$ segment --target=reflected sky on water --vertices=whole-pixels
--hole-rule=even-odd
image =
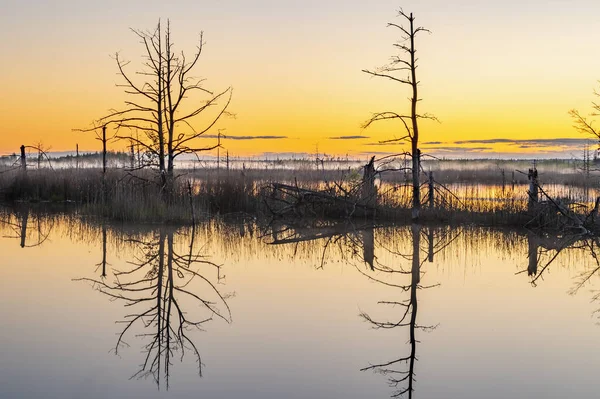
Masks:
[[[193,229],[152,226],[115,226],[81,222],[65,217],[41,217],[25,210],[2,215],[0,246],[2,265],[0,276],[0,398],[149,398],[156,397],[343,398],[385,397],[442,398],[471,398],[592,397],[596,395],[596,371],[600,365],[600,331],[595,313],[600,303],[594,301],[598,284],[596,255],[597,243],[590,239],[540,236],[534,233],[484,229],[417,226],[379,227],[357,224],[323,224],[316,228],[212,221]]]

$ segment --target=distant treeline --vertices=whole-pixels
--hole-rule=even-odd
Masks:
[[[58,156],[48,152],[47,154],[52,164],[57,163],[70,163],[74,164],[78,161],[83,164],[88,163],[102,163],[102,152],[88,152],[77,154],[69,154]],[[107,161],[111,163],[125,164],[130,162],[131,156],[129,153],[113,151],[107,151]],[[33,151],[26,154],[28,158],[28,163],[36,163],[40,158],[43,162],[47,162],[47,157],[37,152]],[[14,153],[13,154],[0,156],[0,163],[5,165],[17,162],[20,158],[18,154]]]

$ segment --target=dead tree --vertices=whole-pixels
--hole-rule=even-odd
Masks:
[[[530,183],[528,193],[528,208],[529,212],[533,212],[536,208],[539,201],[538,188],[539,190],[538,173],[535,163],[532,169],[531,167],[528,172],[528,179]]]
[[[24,173],[26,173],[27,167],[25,147],[25,145],[21,145],[20,150],[20,159],[21,171]]]
[[[433,172],[429,170],[428,177],[428,202],[429,208],[434,208],[435,204],[435,187],[434,183]]]
[[[134,34],[138,37],[145,51],[142,69],[136,72],[128,72],[127,67],[129,62],[123,60],[119,53],[115,55],[118,71],[123,83],[119,85],[127,96],[124,109],[113,110],[95,123],[101,127],[113,123],[118,132],[117,138],[126,140],[139,146],[148,154],[149,161],[141,167],[155,167],[159,172],[161,188],[167,192],[171,191],[174,180],[174,160],[182,154],[195,154],[216,148],[219,144],[203,146],[198,141],[205,133],[212,129],[224,115],[229,115],[227,111],[232,95],[232,87],[218,92],[211,91],[202,86],[205,80],[192,77],[202,53],[204,44],[202,32],[194,55],[189,59],[182,53],[176,55],[172,41],[169,20],[165,31],[159,21],[155,29],[150,31],[133,30]],[[199,97],[193,96],[198,93]]]
[[[377,189],[375,185],[375,181],[376,171],[374,163],[375,163],[375,156],[373,156],[367,164],[363,168],[362,193],[363,201],[365,205],[372,207],[376,206],[377,200]]]
[[[366,69],[362,71],[374,77],[384,78],[403,85],[408,85],[411,90],[411,109],[408,115],[391,111],[375,113],[364,125],[365,128],[378,121],[397,119],[403,124],[405,131],[401,137],[385,141],[393,142],[410,141],[411,149],[410,155],[412,159],[412,219],[416,221],[419,217],[421,205],[420,192],[420,169],[421,153],[419,149],[419,119],[436,119],[432,116],[427,114],[419,114],[417,110],[417,104],[421,100],[418,95],[419,82],[417,78],[418,59],[416,57],[416,47],[415,43],[418,33],[431,31],[422,27],[415,26],[415,18],[412,13],[407,14],[401,9],[398,14],[406,25],[401,25],[393,23],[388,23],[388,27],[394,27],[401,31],[402,40],[393,45],[400,51],[400,55],[393,56],[389,64],[373,71]],[[404,76],[398,75],[405,72]]]

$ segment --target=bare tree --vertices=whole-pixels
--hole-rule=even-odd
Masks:
[[[412,200],[412,220],[418,220],[421,206],[420,191],[420,183],[419,179],[421,154],[419,148],[419,119],[437,119],[433,116],[428,114],[418,114],[417,106],[420,99],[418,95],[419,82],[417,78],[418,59],[416,57],[416,51],[415,42],[418,34],[422,32],[430,32],[427,28],[415,26],[415,18],[412,13],[407,14],[401,9],[398,13],[406,25],[388,23],[387,27],[393,27],[401,31],[402,41],[393,44],[399,51],[401,55],[393,56],[390,63],[374,71],[365,69],[364,72],[372,76],[387,79],[400,84],[410,86],[412,94],[410,99],[411,110],[409,115],[390,111],[375,113],[362,127],[367,128],[375,122],[396,119],[403,123],[405,133],[400,137],[385,141],[394,142],[407,141],[411,143],[412,171],[412,187],[413,191]]]
[[[142,167],[152,166],[159,170],[162,189],[170,190],[174,181],[174,160],[182,154],[195,154],[216,148],[219,144],[208,146],[201,145],[197,139],[207,132],[225,115],[230,115],[227,111],[232,95],[232,88],[228,87],[224,91],[213,92],[203,86],[205,79],[192,76],[198,64],[204,45],[202,32],[195,52],[189,60],[183,52],[176,54],[171,36],[170,24],[167,19],[167,28],[163,31],[160,20],[155,29],[150,31],[132,30],[140,40],[145,52],[141,71],[128,72],[129,61],[124,61],[119,52],[115,54],[118,72],[124,83],[118,84],[127,96],[124,109],[113,110],[95,123],[99,126],[105,127],[110,124],[117,130],[117,138],[125,140],[142,148],[149,156],[149,160]]]
[[[600,130],[594,126],[594,122],[593,117],[600,116],[600,103],[592,101],[592,110],[591,114],[587,117],[582,115],[578,110],[572,109],[569,113],[574,121],[574,127],[580,132],[585,134],[592,135],[600,141]],[[600,97],[600,92],[595,90],[593,94],[597,97]]]

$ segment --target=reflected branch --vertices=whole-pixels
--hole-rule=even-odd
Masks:
[[[231,314],[226,295],[221,294],[213,282],[196,268],[197,265],[211,265],[219,271],[220,267],[199,254],[194,254],[194,229],[190,237],[189,253],[183,255],[177,254],[175,243],[175,230],[160,228],[150,240],[127,240],[139,250],[133,261],[127,262],[131,269],[113,271],[114,282],[106,282],[104,271],[101,280],[93,278],[80,278],[75,281],[86,281],[92,283],[93,287],[111,299],[124,302],[124,307],[134,309],[117,323],[123,325],[114,348],[115,355],[124,347],[129,346],[125,340],[127,336],[134,336],[149,341],[143,346],[144,358],[139,370],[130,378],[152,378],[159,388],[163,381],[169,390],[169,380],[173,358],[179,353],[180,361],[188,351],[198,364],[198,373],[201,377],[203,364],[199,350],[191,335],[192,331],[203,329],[204,325],[215,317],[231,323]],[[198,309],[193,313],[186,312],[187,307]],[[106,247],[104,242],[104,265]],[[218,271],[217,281],[221,277]]]

